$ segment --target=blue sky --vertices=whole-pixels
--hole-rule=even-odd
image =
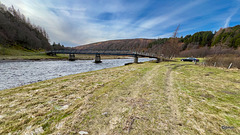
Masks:
[[[8,7],[12,5],[17,9],[19,9],[26,17],[30,18],[31,22],[44,28],[50,36],[50,41],[60,43],[66,46],[76,46],[101,41],[119,39],[142,38],[158,38],[171,37],[179,23],[180,27],[178,37],[187,35],[188,34],[192,34],[199,31],[216,31],[221,28],[234,26],[240,24],[240,0],[0,0],[4,4]]]

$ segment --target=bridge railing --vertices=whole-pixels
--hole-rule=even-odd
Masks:
[[[156,54],[148,53],[134,51],[122,50],[124,51],[118,50],[83,50],[72,49],[68,50],[54,50],[46,52],[47,54],[51,53],[60,54],[98,54],[113,55],[135,55],[147,57],[156,57],[157,59],[157,55]]]

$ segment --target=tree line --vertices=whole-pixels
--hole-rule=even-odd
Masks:
[[[191,48],[194,46],[198,47],[202,47],[206,46],[210,47],[217,46],[228,47],[236,49],[239,47],[240,47],[240,25],[236,25],[238,26],[230,27],[223,29],[221,28],[217,33],[215,30],[214,34],[212,31],[204,31],[198,32],[192,35],[187,35],[183,38],[182,36],[181,39],[181,43],[182,41],[185,45],[185,48],[183,49]]]
[[[0,44],[4,46],[5,47],[10,47],[16,45],[20,45],[25,48],[27,49],[34,50],[42,50],[40,49],[48,50],[52,49],[52,47],[49,42],[49,37],[47,33],[42,27],[31,24],[30,20],[20,13],[20,11],[15,9],[13,6],[8,8],[4,5],[0,3]]]
[[[177,38],[177,37],[166,38],[152,39],[132,39],[114,40],[102,42],[95,43],[76,47],[76,49],[99,50],[130,50],[139,52],[150,53],[170,58],[176,56],[188,56],[203,57],[208,55],[219,54],[223,54],[227,53],[234,54],[239,53],[240,47],[240,25],[236,25],[238,26],[221,29],[217,32],[207,31],[203,31],[195,33],[192,35],[187,35],[184,37]]]

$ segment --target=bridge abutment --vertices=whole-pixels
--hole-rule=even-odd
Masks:
[[[95,63],[101,63],[102,61],[101,62],[101,58],[100,54],[96,54],[95,57]]]
[[[69,54],[69,61],[75,61],[75,54]]]
[[[134,57],[134,63],[138,63],[138,56],[136,54]]]

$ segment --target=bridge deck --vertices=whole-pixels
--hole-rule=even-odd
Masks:
[[[100,51],[84,50],[55,50],[46,52],[48,54],[93,54],[108,55],[120,55],[125,56],[123,55],[128,56],[139,56],[146,57],[155,58],[159,58],[156,54],[144,53],[135,52],[129,51]]]

